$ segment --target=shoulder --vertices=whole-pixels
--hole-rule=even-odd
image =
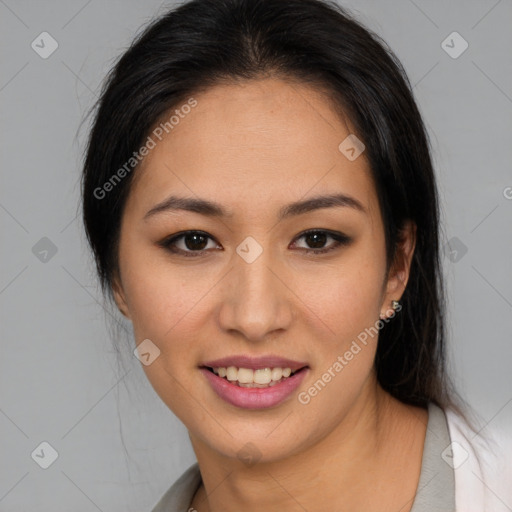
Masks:
[[[160,499],[151,512],[180,512],[187,511],[195,493],[201,482],[201,476],[197,462],[186,470],[171,486]]]
[[[472,512],[490,511],[499,512],[512,510],[512,437],[510,433],[510,420],[493,418],[488,422],[476,421],[474,426],[470,426],[461,415],[451,408],[445,408],[445,412],[451,441],[441,455],[446,462],[453,467],[455,477],[456,507],[457,511]]]

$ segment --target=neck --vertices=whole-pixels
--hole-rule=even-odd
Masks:
[[[203,484],[194,498],[193,507],[199,512],[226,512],[242,510],[260,511],[275,510],[333,510],[341,507],[345,510],[371,510],[386,509],[385,504],[399,504],[397,511],[406,512],[412,503],[419,478],[427,417],[427,411],[402,404],[387,393],[372,379],[343,419],[322,439],[308,448],[285,459],[260,463],[248,468],[236,459],[224,457],[191,435],[191,439],[201,471]]]

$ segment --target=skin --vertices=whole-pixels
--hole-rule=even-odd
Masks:
[[[119,250],[120,273],[113,286],[118,309],[133,322],[136,344],[149,337],[162,353],[143,370],[160,398],[185,423],[204,479],[191,504],[197,511],[340,510],[410,510],[418,484],[428,411],[398,402],[378,385],[373,367],[377,338],[373,338],[306,406],[298,401],[297,393],[310,388],[365,329],[376,324],[380,315],[389,316],[392,299],[399,300],[407,283],[415,236],[414,225],[407,223],[394,265],[387,274],[383,222],[365,154],[350,162],[337,147],[352,131],[350,122],[336,114],[326,96],[308,86],[271,78],[215,87],[194,97],[199,104],[144,158],[123,212]],[[258,355],[273,354],[309,363],[309,371],[297,392],[278,406],[261,410],[238,409],[219,398],[197,368],[202,362],[237,354]],[[144,214],[171,194],[213,200],[234,214],[223,219],[183,210],[166,211],[144,219]],[[276,216],[283,205],[314,196],[341,192],[358,200],[365,211],[347,206],[320,209],[278,221]],[[202,230],[210,236],[197,258],[174,254],[157,243],[183,230]],[[317,246],[300,233],[312,228],[344,233],[353,240],[325,254],[306,254],[303,250],[334,246],[333,238]],[[248,235],[254,238],[264,251],[253,263],[247,263],[235,250]],[[236,454],[249,441],[258,449],[258,462],[248,467]],[[184,251],[194,252],[191,238],[175,243]]]

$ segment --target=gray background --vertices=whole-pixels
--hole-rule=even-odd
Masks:
[[[1,73],[0,77],[1,153],[0,221],[1,231],[0,300],[1,351],[0,366],[1,397],[0,408],[0,511],[147,511],[187,466],[195,461],[184,427],[154,393],[132,351],[134,342],[125,334],[119,345],[125,361],[120,367],[108,325],[111,314],[120,319],[119,313],[104,310],[77,209],[80,160],[88,124],[78,127],[96,97],[104,75],[141,26],[172,4],[159,1],[30,1],[0,0]],[[444,257],[450,304],[450,360],[460,391],[490,424],[510,424],[512,401],[512,221],[512,4],[511,0],[467,1],[344,1],[366,25],[382,35],[405,65],[431,136],[443,207],[444,225],[443,242],[459,252]],[[42,31],[48,31],[60,46],[48,59],[42,59],[30,46]],[[51,444],[60,456],[44,471],[30,456],[43,440]],[[454,60],[440,44],[455,30],[470,44],[467,50]],[[41,250],[50,246],[46,236],[58,251],[44,255]],[[131,332],[125,322],[119,332]],[[454,50],[461,48],[458,40],[453,42]]]

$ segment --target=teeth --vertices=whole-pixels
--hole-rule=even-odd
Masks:
[[[291,368],[265,368],[256,370],[245,368],[239,368],[232,366],[228,367],[223,367],[213,368],[214,373],[220,377],[225,378],[229,381],[236,383],[242,387],[254,387],[263,388],[273,386],[285,378],[289,377],[292,373]]]
[[[272,368],[271,377],[273,381],[275,381],[280,380],[283,374],[283,372],[282,368],[274,368],[273,370]]]
[[[236,381],[238,376],[238,369],[235,367],[231,366],[227,368],[226,371],[227,380],[232,381]]]
[[[240,368],[238,370],[238,374],[237,379],[239,383],[247,384],[254,383],[254,372],[252,369]]]
[[[254,371],[254,380],[253,378],[254,383],[259,384],[269,384],[272,380],[272,372],[270,368],[265,368],[263,369],[258,369]]]

